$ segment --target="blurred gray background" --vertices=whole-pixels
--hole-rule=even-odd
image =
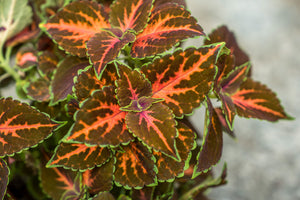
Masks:
[[[228,184],[222,187],[211,190],[208,196],[217,200],[293,200],[300,199],[300,98],[300,0],[187,0],[188,8],[207,34],[220,25],[226,24],[230,30],[234,31],[241,48],[247,52],[253,65],[253,79],[265,84],[275,92],[279,98],[287,113],[296,118],[292,121],[281,121],[273,123],[252,119],[235,118],[235,132],[238,140],[232,140],[228,135],[224,135],[224,143],[222,160],[216,170],[216,175],[224,162],[227,161],[228,171]],[[202,115],[201,110],[196,112],[194,122],[198,122]],[[188,44],[196,45],[194,40]]]

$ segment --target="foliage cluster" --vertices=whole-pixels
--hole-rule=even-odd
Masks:
[[[187,9],[184,0],[117,0],[113,2],[108,0],[89,1],[77,0],[0,0],[0,79],[1,87],[5,87],[14,80],[19,98],[29,99],[29,104],[7,97],[0,97],[0,199],[95,199],[207,199],[204,192],[209,188],[226,184],[226,164],[220,177],[214,178],[211,168],[219,162],[222,152],[223,131],[234,137],[233,126],[235,116],[273,121],[290,118],[285,112],[274,92],[262,84],[251,78],[251,66],[248,55],[240,49],[233,34],[223,25],[207,35]],[[198,133],[187,117],[202,105],[206,108],[203,134]],[[197,47],[181,48],[185,39],[199,37],[204,37],[204,46]],[[15,55],[15,64],[10,63]]]

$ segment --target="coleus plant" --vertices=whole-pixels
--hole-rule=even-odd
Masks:
[[[113,1],[28,0],[0,0],[0,75],[1,87],[5,86],[11,76],[16,82],[16,87],[19,97],[29,99],[29,104],[10,98],[0,97],[0,199],[11,199],[22,197],[39,199],[49,197],[54,199],[207,199],[204,194],[208,188],[226,184],[226,164],[219,178],[213,178],[211,168],[219,162],[222,152],[223,131],[234,137],[233,129],[235,116],[273,121],[281,119],[292,119],[285,112],[274,92],[262,84],[251,78],[251,66],[248,55],[240,49],[232,32],[224,25],[207,35],[187,9],[184,0],[119,0]],[[206,108],[203,134],[199,134],[187,118],[202,105]],[[204,37],[204,45],[199,47],[181,48],[183,40],[199,36]],[[16,54],[15,66],[11,67],[12,55]]]

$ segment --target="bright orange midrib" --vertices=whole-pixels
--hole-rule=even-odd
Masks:
[[[229,88],[227,87],[231,87],[230,86],[234,81],[235,83],[235,79],[236,80],[244,73],[247,68],[247,66],[245,67],[232,79],[225,85],[227,86],[222,89],[224,89]]]
[[[163,142],[169,151],[175,154],[174,150],[170,147],[166,139],[162,133],[154,123],[154,121],[158,121],[159,123],[163,123],[162,122],[154,118],[149,115],[148,114],[148,111],[142,111],[144,112],[140,112],[141,117],[140,115],[139,126],[141,123],[142,118],[144,118],[146,120],[148,132],[150,132],[149,128],[150,129],[152,127],[156,133],[157,133],[159,137]],[[146,112],[146,114],[143,114],[144,113]],[[150,117],[147,117],[148,115],[149,116]],[[156,148],[155,146],[154,148]],[[146,115],[147,115],[147,116],[145,116]]]
[[[142,1],[139,1],[137,5],[135,6],[132,5],[131,10],[132,11],[130,16],[130,18],[127,18],[128,15],[126,15],[127,13],[127,9],[124,10],[124,24],[125,26],[122,25],[123,24],[120,20],[120,18],[118,18],[119,23],[121,26],[120,27],[123,31],[127,30],[127,29],[132,27],[132,25],[136,20],[137,19],[133,20],[134,16],[134,14],[135,14],[142,3]],[[126,16],[126,20],[125,18]],[[131,23],[128,23],[129,22]]]
[[[51,165],[57,164],[60,160],[62,160],[66,158],[68,159],[69,158],[73,155],[77,155],[81,152],[83,152],[87,150],[88,149],[90,149],[89,153],[92,152],[93,152],[93,148],[97,148],[95,147],[87,147],[86,145],[82,144],[78,144],[76,145],[80,147],[79,148],[75,150],[74,150],[70,153],[68,153],[62,156],[59,156],[56,154],[58,158],[58,159],[55,160],[51,162]],[[88,157],[88,156],[89,155],[85,156]]]
[[[73,186],[73,182],[69,181],[67,177],[63,174],[56,168],[52,168],[59,177],[57,180],[62,182],[67,186],[65,187],[60,187],[63,189],[68,191],[69,190],[73,190],[75,191]]]
[[[98,120],[91,125],[87,125],[86,123],[81,120],[80,121],[85,128],[81,130],[77,131],[79,132],[74,132],[73,134],[68,137],[68,139],[73,139],[80,136],[81,135],[85,133],[88,133],[84,136],[87,137],[90,130],[95,129],[102,125],[106,123],[107,123],[108,124],[108,128],[107,126],[105,133],[101,136],[103,136],[109,133],[110,131],[114,126],[113,122],[112,124],[111,121],[111,119],[115,119],[119,121],[121,119],[122,119],[121,117],[117,118],[115,117],[125,112],[121,111],[113,115],[108,118],[102,119],[103,120]],[[98,122],[101,121],[100,123]],[[109,123],[106,122],[111,122]],[[125,120],[125,117],[124,118]]]
[[[250,107],[251,107],[258,110],[264,111],[270,113],[271,113],[277,116],[284,117],[284,115],[279,112],[273,110],[263,106],[256,104],[257,103],[262,103],[267,101],[264,99],[254,99],[246,100],[242,97],[239,96],[241,94],[243,94],[247,93],[246,91],[242,93],[238,92],[240,93],[237,95],[232,96],[232,99],[234,103],[240,106],[245,110]]]
[[[193,63],[195,64],[193,65],[198,67],[194,67],[184,73],[183,69],[185,64],[185,62],[181,65],[179,71],[176,73],[181,75],[176,77],[175,79],[171,79],[168,83],[163,85],[162,84],[158,84],[162,86],[156,90],[158,91],[153,90],[153,97],[155,98],[159,97],[159,93],[170,86],[170,85],[174,85],[178,83],[179,81],[184,80],[184,77],[186,77],[195,72],[203,71],[205,69],[199,69],[199,68],[203,62],[205,62],[208,58],[214,54],[216,49],[219,48],[220,44],[213,49],[210,49],[208,53],[203,56],[199,51],[201,57],[197,63]],[[156,82],[160,82],[160,80],[156,80]],[[157,85],[156,83],[155,85]]]

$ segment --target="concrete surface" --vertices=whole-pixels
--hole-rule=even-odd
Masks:
[[[253,65],[253,78],[263,83],[276,92],[286,111],[292,116],[297,118],[293,121],[281,121],[277,123],[273,123],[252,119],[235,119],[235,132],[237,136],[237,142],[225,135],[224,140],[223,158],[220,165],[226,161],[228,165],[228,184],[217,189],[213,189],[209,195],[210,199],[223,200],[292,200],[300,199],[300,91],[300,0],[294,0],[212,0],[187,0],[188,8],[196,18],[207,34],[220,25],[225,24],[234,32],[240,45],[249,55]],[[220,170],[220,166],[217,166],[216,171]],[[202,112],[196,112],[197,116]]]

